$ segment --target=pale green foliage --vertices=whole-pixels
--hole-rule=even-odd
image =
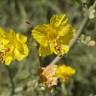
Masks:
[[[91,38],[91,36],[87,36],[83,34],[80,36],[79,42],[80,40],[80,43],[82,43],[88,46],[95,46],[96,45],[96,41]]]

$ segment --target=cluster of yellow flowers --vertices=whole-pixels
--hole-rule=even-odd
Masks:
[[[68,53],[69,49],[68,45],[75,35],[76,31],[68,22],[68,17],[67,19],[66,15],[54,15],[51,19],[49,24],[44,24],[36,26],[32,31],[32,35],[34,39],[38,42],[40,46],[39,47],[39,56],[46,56],[54,53],[54,54],[58,55],[62,55]],[[42,73],[40,75],[41,82],[45,85],[48,85],[46,86],[50,87],[54,85],[57,85],[58,81],[59,78],[59,81],[64,82],[68,81],[71,76],[75,74],[75,70],[68,66],[62,65],[58,65],[60,66],[49,64],[47,67],[43,68]]]
[[[69,49],[68,44],[69,46],[70,41],[71,41],[75,34],[75,30],[68,22],[68,17],[67,19],[66,15],[54,15],[51,19],[49,24],[45,24],[36,26],[32,31],[32,35],[34,39],[38,42],[40,46],[39,49],[39,55],[42,56],[46,56],[51,54],[54,53],[57,55],[62,55],[67,53]],[[6,64],[10,64],[13,59],[19,60],[19,61],[21,60],[28,55],[28,48],[26,44],[27,38],[26,36],[16,33],[11,29],[11,30],[8,31],[10,32],[4,32],[6,31],[2,29],[4,28],[0,28],[0,60],[4,62]]]
[[[67,53],[69,49],[68,46],[70,42],[74,36],[76,32],[74,28],[68,23],[68,17],[67,19],[66,15],[54,15],[51,19],[49,24],[45,24],[36,26],[32,31],[32,35],[35,40],[40,44],[39,51],[39,55],[42,56],[51,55],[49,54],[55,53],[57,55],[62,55]]]
[[[40,79],[43,84],[49,87],[51,87],[55,85],[57,85],[59,79],[60,82],[68,82],[69,78],[75,74],[75,70],[72,68],[68,66],[61,64],[63,65],[53,65],[51,64],[47,66],[48,67],[43,68],[41,74],[40,75]]]
[[[25,58],[28,54],[28,48],[26,44],[27,38],[26,36],[16,33],[11,29],[11,30],[8,31],[10,32],[4,32],[6,31],[2,28],[0,28],[0,60],[1,62],[7,64],[5,65],[9,65],[13,60],[17,60],[20,61]]]
[[[39,49],[39,55],[42,56],[46,56],[54,53],[54,54],[58,55],[62,55],[67,53],[69,49],[68,45],[73,38],[76,32],[74,28],[68,23],[68,17],[67,19],[66,15],[54,15],[51,19],[49,24],[45,24],[36,26],[32,31],[32,35],[34,39],[38,42],[40,46]],[[0,28],[0,61],[5,64],[8,65],[14,60],[18,60],[19,61],[23,60],[27,55],[28,57],[28,47],[26,43],[27,41],[27,37],[23,35],[17,33],[12,30],[12,29],[7,32],[2,28]],[[75,74],[75,70],[68,66],[64,65],[53,65],[51,64],[44,68],[40,76],[43,82],[43,84],[48,85],[46,86],[50,87],[54,85],[57,85],[59,78],[59,81],[64,82],[68,81],[70,77],[74,74]]]

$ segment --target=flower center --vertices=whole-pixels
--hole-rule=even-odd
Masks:
[[[10,50],[10,48],[8,48],[0,50],[0,62],[4,63],[4,57]]]
[[[60,55],[61,49],[61,45],[59,41],[57,40],[59,39],[55,40],[55,46],[54,47],[58,55],[59,53]]]

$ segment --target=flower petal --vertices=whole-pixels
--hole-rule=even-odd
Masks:
[[[23,60],[27,55],[28,57],[28,46],[27,48],[26,44],[22,44],[20,48],[20,46],[17,46],[14,50],[14,54],[15,56],[14,57],[19,61]]]
[[[56,74],[57,78],[60,79],[61,82],[65,82],[69,80],[69,78],[75,74],[75,70],[72,68],[68,66],[64,65],[60,65],[57,67]]]
[[[44,46],[48,46],[48,42],[47,33],[49,30],[49,25],[47,24],[42,24],[44,25],[39,25],[32,30],[32,35],[35,40],[41,45]]]
[[[58,28],[62,26],[64,26],[68,23],[68,19],[65,14],[63,15],[54,15],[51,19],[50,21],[50,25],[54,28]]]
[[[11,56],[7,56],[9,55],[5,56],[4,60],[6,65],[10,65],[11,61],[12,63],[13,57]]]
[[[16,39],[20,42],[24,42],[24,44],[27,40],[27,37],[23,35],[19,34],[16,34]]]
[[[76,31],[71,25],[67,25],[66,27],[59,32],[60,40],[61,43],[62,41],[62,44],[68,45],[72,39],[75,35]]]
[[[40,46],[39,51],[39,56],[46,56],[52,54],[52,52],[49,47],[46,47]]]

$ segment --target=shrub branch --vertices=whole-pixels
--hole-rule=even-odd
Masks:
[[[82,22],[80,27],[77,32],[76,36],[72,39],[69,45],[69,49],[71,49],[76,42],[83,31],[88,21],[88,16],[86,16]],[[54,58],[56,59],[52,59],[54,60],[49,64],[56,64],[62,57],[66,55],[65,53],[63,56],[58,56]]]

